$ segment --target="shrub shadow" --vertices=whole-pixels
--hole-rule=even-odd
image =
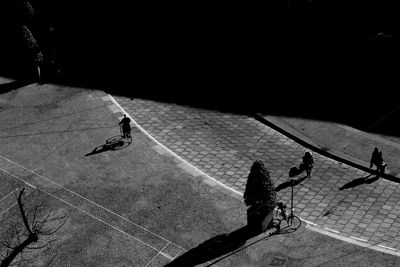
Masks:
[[[259,234],[252,230],[247,225],[228,234],[224,234],[218,235],[207,240],[196,247],[191,249],[174,260],[164,267],[183,266],[193,266],[198,265],[217,258],[235,250],[239,248],[245,244],[247,240]]]

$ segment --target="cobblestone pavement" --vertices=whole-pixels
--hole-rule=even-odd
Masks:
[[[136,122],[161,143],[199,169],[228,186],[243,193],[250,167],[255,160],[262,159],[270,171],[276,186],[282,188],[278,193],[279,198],[290,205],[291,187],[287,187],[288,171],[292,166],[298,166],[306,149],[283,135],[250,117],[244,115],[230,114],[146,100],[115,97],[118,102],[133,118]],[[398,233],[400,228],[400,188],[399,184],[382,179],[377,179],[362,171],[314,153],[315,165],[311,178],[305,179],[297,178],[299,182],[294,189],[294,202],[295,212],[302,218],[327,231],[362,242],[396,251],[400,248],[400,237]]]

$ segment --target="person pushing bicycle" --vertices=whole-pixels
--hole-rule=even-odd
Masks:
[[[124,116],[119,123],[122,129],[123,137],[125,139],[130,135],[131,131],[130,122],[130,118],[127,117],[125,113]]]

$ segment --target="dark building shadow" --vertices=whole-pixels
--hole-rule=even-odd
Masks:
[[[375,176],[371,177],[372,176],[371,174],[367,176],[355,179],[339,188],[339,190],[342,190],[351,188],[364,184],[370,184],[379,180],[379,176]]]
[[[172,267],[182,267],[195,266],[217,258],[226,254],[232,252],[241,247],[245,244],[247,240],[259,234],[252,231],[246,226],[232,232],[228,234],[222,234],[211,238],[202,243],[196,247],[191,249],[174,260],[165,266]]]
[[[243,2],[227,1],[182,1],[123,2],[113,5],[103,1],[57,0],[32,1],[40,17],[35,24],[34,34],[40,44],[47,44],[46,31],[50,25],[55,27],[55,47],[61,72],[55,83],[62,85],[98,89],[116,95],[174,103],[196,107],[243,114],[258,112],[274,115],[291,116],[342,123],[364,130],[398,105],[396,98],[387,97],[384,101],[376,101],[376,95],[348,88],[383,88],[387,85],[392,88],[399,84],[396,71],[391,67],[396,60],[398,41],[394,38],[381,42],[367,37],[381,31],[395,31],[394,25],[400,25],[399,17],[390,6],[385,6],[377,0],[371,1],[366,5],[340,0]],[[5,37],[0,44],[1,59],[0,74],[9,77],[21,77],[21,66],[26,65],[26,57],[20,56],[23,48],[13,27],[15,15],[10,8],[12,0],[0,2],[0,30]],[[398,122],[400,115],[397,111],[373,130],[380,133],[400,136],[400,128],[392,126]],[[287,2],[296,3],[290,9]]]
[[[278,185],[275,189],[276,192],[280,192],[279,191],[292,186],[292,182],[291,181],[288,181],[284,182]],[[299,184],[307,178],[307,176],[294,180],[293,181],[293,186],[297,186]]]
[[[0,84],[0,94],[6,93],[13,90],[26,86],[35,82],[34,80],[28,79],[24,79],[20,80],[14,81],[8,83],[2,84]]]
[[[125,148],[129,146],[131,144],[130,143],[123,139],[122,136],[115,136],[108,139],[105,144],[102,145],[97,147],[91,152],[85,155],[85,157],[100,153],[108,151],[120,150]]]

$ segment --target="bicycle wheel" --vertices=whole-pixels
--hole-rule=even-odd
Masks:
[[[300,218],[294,215],[290,215],[287,220],[288,226],[292,229],[296,230],[297,229],[301,226],[301,222]]]

